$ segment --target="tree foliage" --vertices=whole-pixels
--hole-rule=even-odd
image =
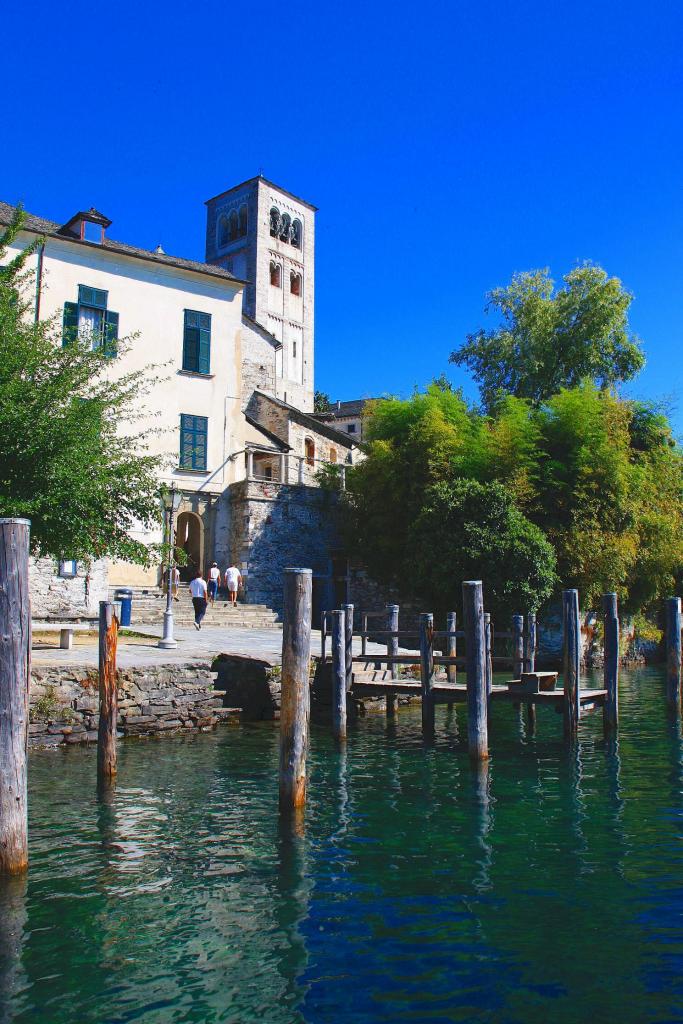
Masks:
[[[528,399],[538,406],[564,388],[571,388],[590,380],[603,389],[630,379],[644,366],[644,356],[638,340],[629,330],[628,313],[632,298],[617,278],[608,276],[601,267],[588,263],[571,270],[563,279],[563,286],[556,289],[547,269],[516,274],[507,286],[494,289],[488,294],[487,310],[498,313],[501,322],[491,330],[480,329],[467,336],[467,341],[451,354],[450,361],[468,367],[479,386],[486,410],[491,411],[504,395]]]
[[[141,528],[159,524],[158,473],[162,459],[149,453],[148,436],[130,429],[141,417],[141,406],[147,391],[145,371],[126,373],[119,366],[128,344],[120,340],[114,359],[77,337],[68,347],[62,347],[61,324],[55,320],[35,321],[33,305],[33,274],[27,270],[28,258],[40,243],[39,239],[0,270],[0,457],[0,514],[30,518],[33,550],[60,558],[114,557],[147,564],[153,553],[133,535]],[[0,240],[0,259],[4,264],[9,246],[20,231],[24,217],[20,209]]]
[[[314,413],[322,413],[330,411],[331,407],[331,401],[328,393],[316,390],[314,394]]]
[[[461,394],[431,387],[407,401],[379,400],[367,407],[368,458],[347,473],[347,515],[349,545],[378,579],[395,584],[408,596],[418,587],[422,598],[440,608],[451,586],[451,599],[465,576],[484,579],[488,600],[507,613],[531,607],[549,597],[554,578],[563,587],[577,586],[587,607],[607,591],[616,589],[626,610],[647,609],[673,587],[683,565],[683,458],[664,415],[651,405],[621,400],[590,382],[560,390],[541,405],[510,396],[498,402],[488,417],[468,406]]]

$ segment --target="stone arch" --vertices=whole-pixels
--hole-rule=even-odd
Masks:
[[[183,551],[186,557],[186,564],[180,566],[181,581],[187,582],[192,579],[198,570],[203,569],[204,559],[204,525],[201,518],[197,513],[190,511],[181,511],[177,518],[174,542],[176,550]]]

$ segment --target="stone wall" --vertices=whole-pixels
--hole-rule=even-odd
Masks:
[[[282,485],[276,482],[242,481],[230,487],[232,537],[231,558],[246,567],[245,584],[246,599],[250,603],[264,603],[278,612],[282,612],[283,571],[285,567],[297,566],[311,568],[314,574],[315,604],[323,600],[318,589],[329,585],[331,553],[340,547],[336,509],[338,500],[337,494],[318,488]]]
[[[254,390],[274,395],[276,387],[275,372],[275,360],[276,342],[267,332],[244,317],[242,327],[242,373],[241,390],[243,407],[247,404]]]
[[[51,558],[31,558],[29,565],[29,584],[32,619],[52,619],[97,618],[99,614],[99,602],[108,598],[108,566],[106,560],[95,560],[88,569],[83,562],[77,563],[77,575],[73,577],[60,577],[59,572],[59,563]]]
[[[118,671],[119,730],[124,736],[149,735],[172,731],[212,729],[220,722],[235,715],[236,710],[224,706],[224,692],[214,689],[215,675],[210,664],[172,665]],[[55,666],[34,668],[31,676],[29,741],[31,745],[53,745],[92,742],[97,740],[99,696],[97,671]]]

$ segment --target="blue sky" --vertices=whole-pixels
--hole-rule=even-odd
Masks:
[[[3,137],[6,151],[0,198],[59,221],[92,204],[112,218],[111,237],[189,257],[203,258],[205,199],[258,172],[318,205],[316,278],[316,384],[336,399],[387,393],[407,394],[443,371],[474,396],[466,372],[447,365],[448,353],[484,321],[484,293],[520,270],[549,265],[556,279],[584,258],[599,262],[635,293],[631,325],[645,342],[648,365],[629,392],[673,402],[677,429],[683,432],[680,350],[683,333],[683,176],[682,71],[683,5],[679,2],[569,2],[371,3],[181,3],[53,4],[42,0],[5,10]]]

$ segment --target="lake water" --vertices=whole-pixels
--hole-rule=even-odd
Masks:
[[[419,708],[401,710],[395,726],[372,714],[351,729],[346,753],[336,751],[325,727],[312,728],[309,801],[303,830],[279,829],[277,810],[277,725],[229,726],[214,734],[122,744],[117,788],[106,801],[95,795],[95,749],[37,752],[30,756],[30,870],[27,881],[0,885],[0,1021],[47,1024],[225,1022],[505,1022],[525,1024],[662,1024],[683,1020],[683,747],[680,725],[667,720],[662,673],[645,670],[622,674],[619,744],[605,747],[599,713],[582,719],[578,749],[570,753],[561,745],[562,722],[552,709],[539,708],[537,735],[529,738],[514,709],[496,704],[490,726],[491,761],[487,771],[472,770],[465,750],[465,709],[437,708],[436,747],[425,750],[421,742]]]

